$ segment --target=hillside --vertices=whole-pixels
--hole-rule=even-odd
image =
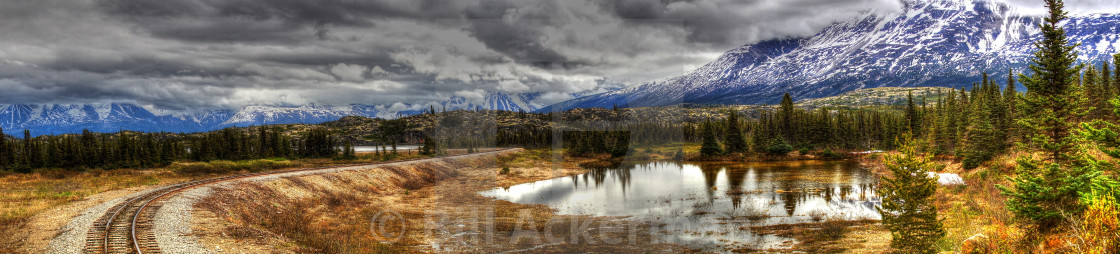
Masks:
[[[841,107],[846,108],[870,106],[900,106],[906,104],[908,95],[912,94],[916,104],[921,105],[922,103],[933,104],[940,95],[945,94],[953,88],[943,87],[882,87],[876,88],[862,89],[848,92],[835,96],[820,98],[807,99],[796,101],[796,105],[807,108],[817,108],[822,107],[839,108]]]
[[[624,106],[629,107],[665,106],[684,103],[703,104],[776,104],[786,91],[796,98],[816,98],[837,95],[862,88],[944,86],[958,88],[971,86],[973,82],[979,82],[984,72],[999,76],[1005,75],[1010,70],[1023,71],[1034,49],[1031,43],[1041,37],[1037,25],[1040,18],[1021,15],[1003,3],[979,0],[906,0],[902,12],[890,13],[869,12],[862,16],[831,25],[812,37],[764,41],[729,50],[716,60],[685,75],[654,81],[620,90],[578,98],[546,107],[540,111],[561,111],[573,108]],[[1097,63],[1120,51],[1120,14],[1093,14],[1073,17],[1064,25],[1071,43],[1079,43],[1080,61]]]

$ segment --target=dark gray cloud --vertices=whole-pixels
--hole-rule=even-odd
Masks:
[[[0,103],[65,103],[132,102],[169,110],[199,110],[259,104],[283,105],[355,103],[393,105],[399,103],[423,104],[455,96],[474,97],[483,92],[547,92],[541,103],[561,101],[571,94],[597,92],[684,73],[710,61],[734,47],[763,40],[814,35],[825,26],[869,11],[890,12],[902,8],[899,0],[364,0],[0,0],[0,91]],[[1086,1],[1103,7],[1104,2]]]

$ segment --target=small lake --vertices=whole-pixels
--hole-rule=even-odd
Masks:
[[[355,152],[374,152],[380,150],[382,146],[354,146]],[[418,145],[398,145],[397,148],[398,152],[409,150],[417,150],[421,147]],[[393,147],[389,146],[385,146],[384,149],[391,151]],[[340,150],[344,147],[339,147]]]
[[[818,222],[828,218],[848,220],[881,219],[876,209],[880,202],[875,190],[879,177],[853,161],[792,161],[787,162],[730,163],[658,162],[626,164],[613,168],[592,169],[587,173],[484,191],[481,195],[523,204],[545,204],[566,215],[626,216],[631,219],[655,222],[671,221],[678,226],[683,220],[685,226],[664,229],[667,241],[709,251],[719,251],[728,246],[768,249],[788,248],[795,239],[749,232],[749,226],[758,226]]]

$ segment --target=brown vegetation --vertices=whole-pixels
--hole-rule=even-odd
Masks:
[[[557,251],[562,249],[607,252],[629,252],[654,249],[686,250],[670,245],[628,244],[585,244],[555,243],[539,237],[517,237],[518,230],[549,231],[551,236],[570,240],[569,227],[583,223],[592,223],[588,234],[598,236],[602,233],[626,240],[626,232],[599,232],[610,228],[599,223],[617,223],[617,218],[556,215],[552,209],[543,205],[527,205],[495,200],[476,193],[497,187],[582,173],[573,161],[553,164],[549,151],[535,150],[520,154],[467,160],[403,165],[394,167],[291,177],[260,183],[244,183],[232,188],[216,191],[208,198],[196,204],[195,216],[213,216],[220,218],[194,227],[204,243],[235,252],[320,252],[341,253],[441,251],[470,252],[492,252],[504,250],[532,249],[537,252]],[[401,215],[404,222],[374,220],[388,214]],[[220,243],[223,235],[246,236],[235,242]],[[510,167],[510,174],[499,174],[500,168]],[[385,238],[403,233],[399,240]]]
[[[121,191],[110,196],[118,196],[152,187],[208,178],[264,171],[372,162],[388,159],[404,159],[420,157],[416,155],[402,154],[389,157],[376,157],[371,154],[361,154],[358,159],[343,161],[328,159],[226,161],[194,162],[176,163],[166,168],[148,169],[126,169],[81,171],[60,169],[42,170],[28,174],[0,174],[0,232],[6,232],[0,235],[0,253],[23,253],[45,248],[46,243],[50,239],[28,239],[40,235],[53,238],[54,232],[65,223],[68,218],[58,218],[59,209],[65,209],[76,213],[112,198],[99,197],[94,200],[94,196],[112,191]],[[41,224],[48,221],[50,225]]]
[[[779,236],[795,238],[797,242],[791,250],[782,250],[788,251],[815,253],[884,253],[889,249],[890,233],[879,225],[879,221],[865,220],[852,221],[839,218],[827,218],[823,222],[815,223],[789,224],[754,227],[744,227],[743,229],[762,234],[774,234]],[[735,250],[746,252],[756,252],[765,250]]]

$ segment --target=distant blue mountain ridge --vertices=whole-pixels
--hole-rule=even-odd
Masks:
[[[299,123],[314,124],[337,120],[346,116],[358,116],[390,119],[405,115],[412,115],[425,112],[430,107],[408,107],[416,109],[400,110],[390,110],[383,107],[379,110],[377,106],[356,104],[348,105],[308,105],[288,107],[278,106],[248,106],[235,110],[215,110],[196,113],[168,113],[127,103],[106,103],[104,104],[40,104],[36,105],[20,104],[0,105],[0,126],[7,135],[21,136],[24,129],[28,130],[35,136],[42,135],[80,133],[84,128],[96,132],[116,132],[122,130],[183,133],[210,131],[228,127],[241,127],[274,124],[290,124]],[[440,109],[486,109],[531,112],[544,106],[532,103],[541,93],[510,94],[504,93],[489,93],[481,100],[470,100],[460,97],[452,97],[435,108]]]

